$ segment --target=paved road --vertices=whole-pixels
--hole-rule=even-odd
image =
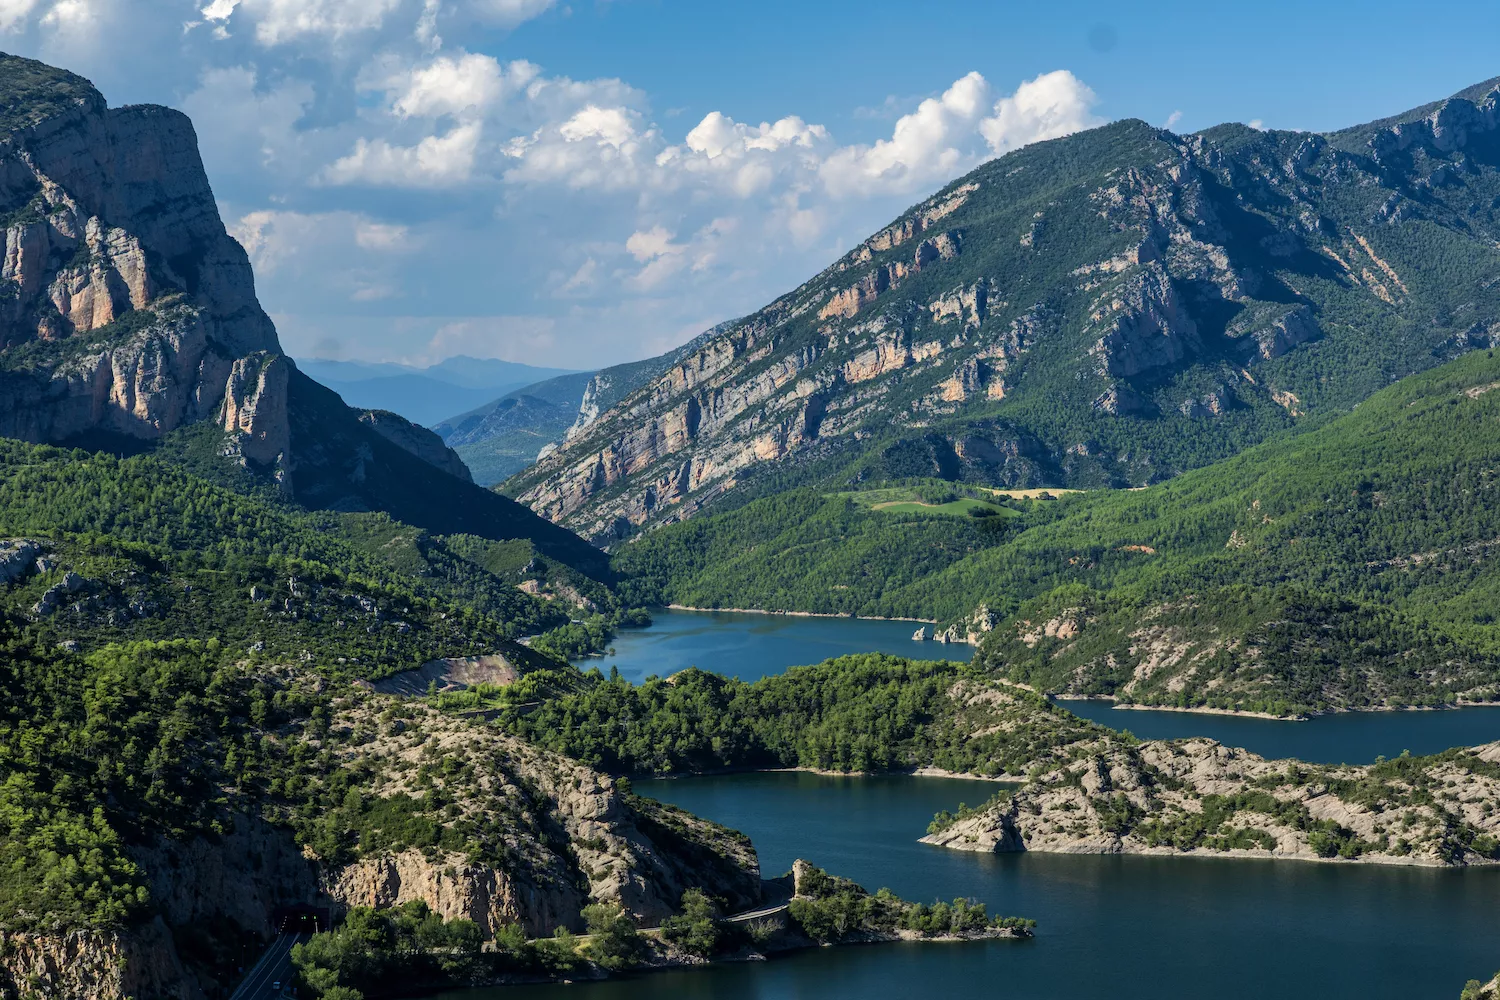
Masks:
[[[291,962],[291,951],[294,945],[307,940],[310,935],[302,934],[282,934],[275,939],[235,992],[231,996],[230,1000],[274,1000],[283,992],[275,987],[278,983],[284,988],[289,988],[293,978],[293,968]]]
[[[780,879],[763,881],[764,896],[761,907],[728,916],[724,919],[731,923],[741,923],[769,916],[786,909],[792,896],[791,888]]]

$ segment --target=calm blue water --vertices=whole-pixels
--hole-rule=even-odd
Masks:
[[[795,666],[817,663],[835,656],[872,651],[925,659],[969,660],[975,651],[968,645],[912,641],[918,623],[735,613],[652,610],[654,624],[648,628],[621,630],[613,642],[614,654],[574,661],[585,670],[596,665],[606,673],[615,665],[626,679],[638,681],[649,675],[665,676],[691,666],[751,681]]]
[[[1434,753],[1456,746],[1473,746],[1500,740],[1500,707],[1480,707],[1443,711],[1349,713],[1319,717],[1303,722],[1285,722],[1260,719],[1145,710],[1116,710],[1106,701],[1067,701],[1058,704],[1072,712],[1118,730],[1125,729],[1146,740],[1203,736],[1271,758],[1295,758],[1309,762],[1365,764],[1373,762],[1377,756],[1394,757],[1409,749],[1414,756]]]
[[[746,832],[757,845],[766,874],[782,872],[799,856],[874,888],[885,885],[912,899],[975,897],[996,912],[1034,917],[1041,922],[1035,941],[820,949],[769,961],[565,986],[518,987],[452,994],[450,1000],[644,1000],[661,997],[688,1000],[911,1000],[926,997],[1001,997],[1028,1000],[1203,998],[1241,1000],[1300,997],[1409,1000],[1454,1000],[1467,978],[1488,978],[1500,965],[1500,869],[1457,871],[1221,859],[967,854],[917,844],[934,812],[987,799],[996,786],[985,782],[893,776],[856,779],[776,772],[636,782],[637,790]],[[912,643],[914,624],[664,611],[653,628],[621,635],[612,659],[585,661],[637,678],[694,665],[750,679],[842,653],[872,650],[928,656],[971,653],[968,648]],[[1346,715],[1296,723],[1160,712],[1116,712],[1105,703],[1071,702],[1069,709],[1145,737],[1210,736],[1264,755],[1330,762],[1362,762],[1408,749],[1421,753],[1500,739],[1500,710]]]
[[[926,997],[1000,997],[1027,1000],[1210,998],[1214,1000],[1268,1000],[1272,998],[1454,1000],[1467,978],[1487,977],[1500,967],[1500,870],[1443,871],[1287,862],[1123,857],[967,854],[916,843],[935,810],[984,800],[995,787],[983,782],[907,777],[833,778],[791,772],[636,782],[637,790],[743,830],[757,843],[766,873],[784,871],[798,855],[872,887],[889,886],[910,899],[977,897],[995,912],[1031,916],[1041,921],[1035,941],[822,949],[758,963],[636,977],[597,984],[527,987],[453,994],[450,1000],[645,1000],[658,997],[691,1000],[911,1000]]]

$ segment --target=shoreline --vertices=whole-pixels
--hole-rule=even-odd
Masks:
[[[629,781],[671,781],[707,777],[753,774],[773,774],[804,773],[827,777],[854,778],[865,779],[892,776],[902,776],[924,778],[944,778],[979,781],[1006,784],[1020,784],[1026,780],[1024,776],[995,776],[966,772],[955,772],[931,766],[889,771],[840,771],[802,766],[775,768],[725,768],[661,775],[624,775]]]
[[[1279,722],[1309,722],[1316,719],[1358,714],[1413,712],[1442,712],[1476,708],[1500,708],[1500,702],[1480,702],[1461,699],[1454,703],[1437,706],[1382,706],[1346,708],[1283,716],[1262,712],[1204,707],[1163,706],[1137,703],[1122,703],[1110,696],[1055,694],[1048,699],[1065,707],[1068,702],[1095,702],[1111,704],[1113,710],[1128,711],[1147,711],[1245,718]]]
[[[1140,847],[1124,844],[1091,850],[1078,849],[1074,844],[1059,848],[1044,847],[1002,851],[976,844],[943,843],[941,832],[920,837],[917,842],[947,850],[985,854],[1033,854],[1059,856],[1127,857],[1240,860],[1279,862],[1298,862],[1320,864],[1452,871],[1500,868],[1500,860],[1481,860],[1462,863],[1446,863],[1426,858],[1411,859],[1381,854],[1364,854],[1354,858],[1324,857],[1311,852],[1278,852],[1264,849],[1236,848],[1221,850],[1199,847],[1183,850],[1167,846],[1153,847]]]
[[[934,625],[939,623],[934,619],[854,615],[845,613],[823,613],[745,608],[706,608],[675,604],[665,605],[666,610],[707,613],[755,614],[773,616],[844,619],[851,620],[905,622]]]

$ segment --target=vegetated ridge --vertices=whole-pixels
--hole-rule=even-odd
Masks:
[[[1494,80],[1396,118],[1324,135],[1222,125],[1186,137],[1129,120],[1011,152],[942,188],[801,287],[712,337],[504,487],[545,516],[603,542],[798,485],[845,490],[852,484],[917,476],[996,486],[1125,486],[1157,482],[1228,456],[1312,416],[1344,409],[1393,381],[1500,336],[1500,97]]]
[[[1490,555],[1500,536],[1500,506],[1494,498],[1500,458],[1492,428],[1500,418],[1500,360],[1482,350],[1382,390],[1350,412],[1148,489],[1095,491],[1048,500],[992,499],[1018,507],[1010,516],[958,517],[879,510],[849,494],[798,490],[663,529],[621,547],[614,559],[630,601],[928,618],[955,623],[958,637],[982,643],[978,662],[1016,680],[1061,693],[1108,696],[1138,703],[1287,714],[1494,700],[1500,683],[1500,656],[1493,610],[1500,584]]]

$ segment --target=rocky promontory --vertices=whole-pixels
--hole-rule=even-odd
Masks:
[[[1423,758],[1403,757],[1366,766],[1316,766],[1289,760],[1271,760],[1206,739],[1130,743],[1122,738],[1084,747],[1071,760],[1036,775],[966,816],[940,816],[923,842],[967,851],[1177,855],[1186,854],[1440,866],[1482,865],[1500,862],[1500,742]]]

